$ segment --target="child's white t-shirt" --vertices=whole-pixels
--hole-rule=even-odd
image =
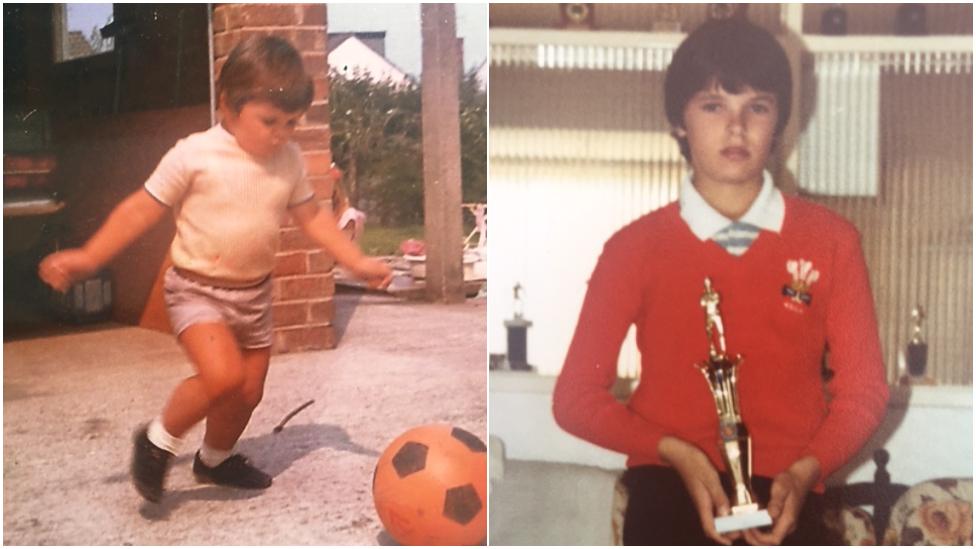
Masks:
[[[272,271],[278,246],[279,228],[287,209],[314,198],[314,191],[305,176],[304,160],[297,145],[290,142],[268,159],[258,159],[241,149],[233,136],[219,124],[205,131],[193,134],[179,141],[166,154],[145,184],[146,191],[160,202],[173,208],[176,224],[176,235],[171,247],[172,262],[178,267],[210,277],[232,281],[248,281],[263,278]]]

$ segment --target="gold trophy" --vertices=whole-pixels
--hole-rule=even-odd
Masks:
[[[715,401],[719,424],[719,447],[725,464],[734,484],[731,515],[724,517],[716,517],[715,526],[718,533],[723,533],[771,525],[772,521],[767,511],[759,508],[751,488],[751,440],[740,414],[737,387],[737,371],[742,359],[740,354],[731,359],[727,354],[722,320],[719,310],[719,295],[713,288],[710,279],[706,277],[700,303],[705,313],[705,329],[709,344],[709,356],[707,360],[696,365],[705,377]]]

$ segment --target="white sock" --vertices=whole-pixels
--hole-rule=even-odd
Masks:
[[[150,442],[156,446],[174,455],[179,453],[183,440],[168,433],[163,425],[160,417],[156,417],[149,425],[147,431],[147,435]]]
[[[218,466],[231,456],[233,450],[220,450],[209,447],[206,443],[203,443],[199,451],[200,459],[205,466],[212,468]]]

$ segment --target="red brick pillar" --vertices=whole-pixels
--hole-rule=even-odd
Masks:
[[[230,50],[243,38],[255,34],[279,36],[288,40],[301,52],[306,69],[315,80],[315,94],[312,104],[295,133],[295,140],[304,152],[308,175],[322,207],[329,207],[333,182],[328,174],[331,163],[326,46],[327,16],[325,4],[217,4],[213,16],[215,79]],[[332,274],[333,259],[314,245],[288,217],[281,231],[281,243],[273,276],[275,329],[273,350],[278,353],[335,347],[333,298],[335,286]]]

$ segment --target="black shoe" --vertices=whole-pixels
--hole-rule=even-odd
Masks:
[[[174,456],[169,452],[156,446],[148,439],[146,426],[136,432],[134,439],[134,447],[131,468],[132,478],[136,489],[142,497],[151,502],[158,503],[162,497],[164,479],[167,472],[170,459]]]
[[[270,487],[272,483],[272,477],[249,464],[246,458],[240,454],[234,454],[215,467],[209,467],[201,462],[199,450],[195,457],[193,465],[193,472],[196,478],[200,482],[247,489],[264,489]]]

